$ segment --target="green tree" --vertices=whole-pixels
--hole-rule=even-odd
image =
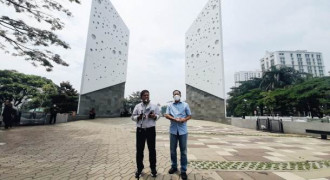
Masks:
[[[303,82],[304,78],[305,77],[309,75],[305,73],[301,73],[292,68],[288,67],[283,67],[277,68],[273,66],[270,71],[268,71],[264,72],[261,83],[260,82],[260,87],[262,90],[269,91],[275,90],[277,88],[283,88],[290,85],[297,83]]]
[[[164,114],[166,113],[167,105],[163,105],[165,106],[161,106],[161,113]]]
[[[243,113],[247,115],[254,115],[254,111],[260,111],[258,112],[262,114],[263,112],[263,104],[258,100],[262,97],[261,94],[261,90],[257,88],[255,89],[250,90],[246,93],[235,97],[233,97],[229,99],[227,109],[231,110],[230,111],[230,115],[236,116],[240,116],[244,114]]]
[[[241,82],[241,84],[239,87],[235,87],[231,88],[233,90],[228,93],[229,97],[227,100],[227,115],[230,116],[241,116],[245,111],[244,107],[249,105],[245,104],[244,103],[244,97],[242,98],[243,95],[250,92],[251,90],[255,90],[251,93],[255,93],[256,91],[259,87],[262,80],[263,79],[258,78],[254,78],[254,79],[247,81]],[[252,103],[248,102],[253,105],[259,103]],[[250,112],[250,111],[251,110],[247,111]]]
[[[137,92],[133,92],[128,98],[125,98],[123,104],[125,111],[129,111],[129,109],[133,110],[135,106],[141,102],[140,93],[140,91],[135,91]]]
[[[229,97],[227,101],[227,115],[232,116],[240,116],[244,113],[248,115],[253,115],[256,109],[260,115],[263,115],[264,111],[268,114],[292,115],[295,110],[296,106],[293,102],[296,102],[296,99],[289,98],[290,88],[295,85],[303,82],[311,76],[305,73],[301,73],[293,69],[288,67],[284,67],[278,68],[272,67],[271,70],[264,73],[261,79],[256,78],[248,81],[242,82],[240,86],[232,88],[232,91],[228,93]]]
[[[45,84],[41,89],[40,93],[39,93],[28,101],[24,106],[23,108],[27,110],[32,109],[34,109],[40,107],[46,107],[46,108],[52,105],[52,103],[51,96],[56,95],[58,92],[58,87],[56,84],[52,83],[53,84]]]
[[[58,87],[58,93],[54,95],[50,96],[52,104],[56,104],[58,108],[59,108],[61,113],[66,113],[74,111],[76,111],[78,107],[78,102],[79,96],[78,92],[72,86],[69,81],[60,83],[60,87]]]
[[[293,106],[292,102],[294,101],[293,99],[289,98],[289,94],[291,87],[288,88],[278,89],[272,91],[264,92],[261,93],[262,97],[261,95],[259,102],[265,106],[266,108],[267,106],[266,113],[269,114],[278,114],[283,116],[286,115],[286,116],[293,115]]]
[[[330,77],[323,77],[321,78],[316,78],[310,79],[300,84],[298,84],[291,88],[289,96],[292,99],[297,110],[301,112],[311,112],[312,116],[324,117],[322,116],[325,114],[330,114]]]
[[[78,96],[78,94],[77,90],[73,88],[73,86],[69,83],[71,82],[67,81],[65,82],[61,82],[60,85],[59,89],[60,93],[60,94],[64,94],[68,96]]]
[[[1,105],[5,100],[8,100],[13,101],[15,107],[16,107],[22,104],[23,102],[36,97],[40,95],[41,94],[43,89],[47,89],[54,85],[52,81],[43,77],[32,75],[26,75],[13,70],[12,71],[8,70],[0,70],[0,101]]]
[[[52,15],[54,11],[62,12],[67,16],[72,16],[72,13],[55,0],[42,0],[38,1],[24,0],[0,0],[0,3],[10,8],[14,8],[16,13],[24,15],[28,18],[33,18],[36,22],[50,25],[48,29],[42,29],[32,26],[33,23],[25,23],[24,21],[4,15],[0,16],[0,39],[3,39],[3,42],[0,42],[0,49],[1,49],[8,53],[11,52],[13,56],[20,56],[25,57],[25,60],[30,61],[36,67],[37,63],[45,67],[47,71],[51,71],[53,67],[53,63],[59,64],[65,66],[69,65],[58,54],[54,54],[48,47],[53,45],[62,47],[62,48],[66,49],[70,48],[68,44],[57,36],[54,31],[64,29],[64,24],[59,18]],[[80,0],[68,0],[71,2],[80,3]]]

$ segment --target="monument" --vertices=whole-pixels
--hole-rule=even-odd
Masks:
[[[92,0],[90,19],[89,25],[87,42],[83,70],[81,86],[81,91],[79,99],[78,112],[79,115],[88,115],[89,111],[94,107],[98,117],[116,117],[120,116],[120,111],[122,107],[122,100],[124,99],[125,85],[127,73],[128,50],[129,40],[129,30],[120,16],[112,4],[109,0]]]
[[[185,66],[186,78],[186,89],[187,103],[189,103],[192,113],[193,119],[210,120],[224,123],[228,123],[225,118],[225,98],[224,69],[222,37],[221,5],[220,0],[209,0],[208,2],[186,33],[186,58]]]

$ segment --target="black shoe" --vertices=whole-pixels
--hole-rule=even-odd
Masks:
[[[187,176],[186,172],[182,172],[181,175],[182,180],[187,180]]]
[[[168,172],[169,174],[173,174],[179,170],[177,169],[171,168]]]
[[[151,169],[151,176],[153,177],[157,177],[157,170],[155,169]]]
[[[140,178],[141,176],[142,170],[137,170],[135,174],[135,178]]]

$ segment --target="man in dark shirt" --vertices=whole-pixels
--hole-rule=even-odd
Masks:
[[[5,129],[7,129],[13,125],[11,125],[12,121],[12,117],[13,111],[12,105],[9,100],[6,100],[5,105],[5,106],[2,116],[3,116],[3,120],[5,125]]]
[[[53,106],[53,107],[50,108],[50,112],[51,114],[50,119],[50,123],[51,125],[54,118],[54,123],[53,124],[57,123],[56,122],[56,118],[58,111],[58,109],[55,103]]]

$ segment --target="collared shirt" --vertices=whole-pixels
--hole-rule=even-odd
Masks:
[[[140,103],[135,106],[135,107],[132,114],[132,120],[136,122],[136,126],[142,128],[146,128],[155,127],[156,123],[155,121],[157,121],[160,117],[160,112],[158,106],[150,103],[146,105],[144,103]],[[148,117],[151,112],[153,112],[156,116],[156,120]],[[138,120],[138,117],[141,115],[139,114],[143,114],[143,118],[142,120]]]
[[[170,115],[175,118],[186,118],[187,116],[191,116],[191,111],[188,104],[185,102],[181,102],[175,103],[175,102],[168,105],[166,110],[166,114]],[[188,133],[187,128],[187,122],[182,123],[180,122],[171,121],[170,128],[170,133],[177,135],[175,134],[183,135]]]

